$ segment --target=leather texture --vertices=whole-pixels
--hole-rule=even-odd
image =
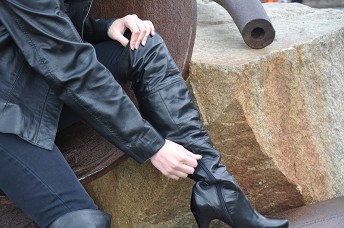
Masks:
[[[91,36],[99,36],[93,40],[102,40],[111,20],[90,22],[87,18],[91,0],[79,0],[69,6],[70,19],[66,13],[63,1],[57,0],[42,0],[34,4],[30,1],[20,0],[0,1],[0,48],[1,52],[0,67],[1,82],[0,87],[0,132],[16,134],[30,143],[50,150],[54,143],[59,118],[63,103],[75,111],[89,124],[108,140],[137,161],[143,163],[156,153],[164,144],[164,140],[158,132],[146,121],[142,117],[133,103],[108,70],[97,61],[94,49],[92,45],[83,41],[80,35]],[[83,17],[75,18],[71,16],[80,9]],[[79,23],[83,23],[84,27],[81,26],[81,34],[76,30],[71,19],[80,31]],[[96,29],[91,26],[96,24],[104,24]],[[102,32],[97,30],[102,28]]]
[[[62,216],[53,222],[48,228],[110,228],[111,226],[111,215],[97,210],[85,209],[83,210],[73,211]]]
[[[266,218],[253,209],[246,197],[240,189],[234,178],[220,161],[220,155],[218,151],[213,148],[210,138],[200,119],[199,113],[190,95],[186,84],[183,78],[160,36],[157,35],[147,41],[145,48],[134,52],[130,51],[123,52],[120,58],[122,63],[118,70],[119,74],[125,77],[125,79],[133,81],[133,86],[139,105],[142,114],[160,133],[165,138],[180,144],[194,153],[201,154],[203,157],[199,162],[194,174],[189,177],[196,181],[193,190],[191,204],[191,209],[194,214],[199,227],[208,227],[210,221],[217,218],[235,227],[245,228],[249,227],[253,228],[258,227],[272,228],[273,227],[288,227],[288,221],[284,220]]]

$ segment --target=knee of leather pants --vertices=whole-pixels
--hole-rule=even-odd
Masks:
[[[135,50],[131,50],[129,45],[124,49],[119,59],[119,65],[117,73],[120,78],[124,81],[131,81],[133,90],[140,95],[154,92],[155,90],[159,90],[159,88],[164,86],[174,80],[176,76],[182,78],[182,76],[167,47],[162,37],[157,32],[155,35],[148,38],[145,46],[141,46]]]

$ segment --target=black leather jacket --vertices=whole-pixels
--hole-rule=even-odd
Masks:
[[[42,148],[51,149],[54,143],[59,117],[64,103],[74,110],[103,136],[139,162],[144,162],[157,152],[164,145],[164,140],[154,128],[146,121],[142,117],[126,94],[107,69],[97,61],[93,46],[82,39],[94,43],[107,39],[107,29],[113,20],[93,20],[87,16],[92,0],[72,0],[66,3],[68,10],[68,17],[63,0],[41,0],[37,1],[17,0],[0,1],[0,132],[16,134],[25,140]],[[126,51],[131,51],[127,46]]]

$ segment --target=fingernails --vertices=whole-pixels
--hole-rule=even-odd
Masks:
[[[133,45],[132,47],[131,45],[131,50],[133,50],[133,51],[137,49],[138,49],[138,45]]]

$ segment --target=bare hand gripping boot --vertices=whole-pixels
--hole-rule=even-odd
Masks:
[[[153,37],[149,38],[145,46],[133,51],[127,47],[119,59],[118,75],[126,80],[133,81],[132,85],[139,103],[140,110],[144,118],[150,122],[159,132],[165,138],[180,144],[189,150],[203,156],[198,165],[193,175],[189,175],[195,182],[192,192],[191,201],[191,210],[200,228],[206,228],[213,219],[219,219],[235,228],[283,228],[288,227],[288,221],[284,220],[267,218],[258,213],[251,205],[232,175],[228,172],[226,167],[221,163],[220,154],[212,145],[210,138],[200,118],[199,113],[190,95],[184,80],[162,39],[158,34]]]

